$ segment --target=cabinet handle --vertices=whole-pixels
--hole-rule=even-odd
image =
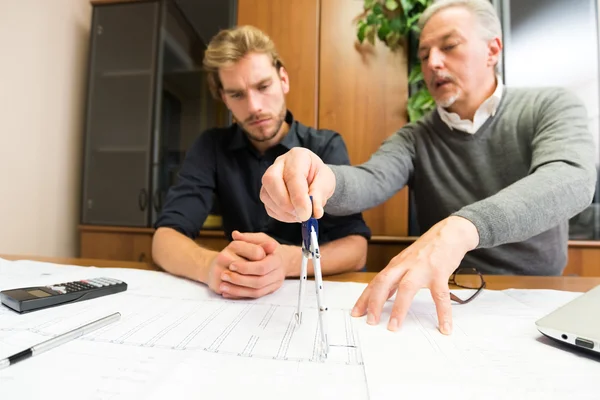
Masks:
[[[144,252],[143,252],[139,255],[138,260],[138,262],[144,262],[146,260],[146,256]]]
[[[148,201],[148,195],[146,189],[141,189],[139,194],[138,197],[138,202],[140,210],[143,211],[146,209]]]

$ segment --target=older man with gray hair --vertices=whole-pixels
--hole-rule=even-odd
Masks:
[[[507,88],[497,77],[496,68],[502,49],[501,25],[493,7],[488,0],[447,0],[434,3],[422,15],[418,51],[426,84],[437,105],[436,109],[419,121],[406,125],[388,138],[368,161],[358,166],[328,166],[307,149],[294,149],[278,159],[263,176],[261,197],[271,217],[289,222],[307,219],[312,210],[318,218],[326,211],[337,216],[357,212],[382,204],[407,184],[414,190],[419,224],[426,232],[408,248],[396,256],[371,282],[357,301],[353,311],[354,316],[367,315],[368,324],[378,324],[384,303],[395,293],[396,297],[388,325],[391,331],[399,328],[417,291],[429,287],[436,306],[440,331],[446,335],[452,331],[451,302],[448,279],[459,266],[474,267],[486,274],[557,275],[565,269],[567,257],[568,219],[585,209],[593,199],[596,177],[593,139],[587,127],[585,107],[574,95],[561,88]],[[313,211],[308,195],[313,197]]]

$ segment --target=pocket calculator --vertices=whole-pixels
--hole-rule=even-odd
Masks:
[[[125,291],[127,288],[127,283],[111,278],[103,277],[69,282],[45,286],[29,287],[6,290],[0,292],[0,301],[6,306],[20,313],[34,311],[54,306],[86,300]]]

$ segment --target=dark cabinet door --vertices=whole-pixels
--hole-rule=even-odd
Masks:
[[[156,66],[160,20],[160,3],[155,2],[124,3],[94,7],[91,40],[87,112],[83,183],[82,223],[130,226],[145,226],[149,224],[151,188],[150,183],[153,119],[155,106]]]

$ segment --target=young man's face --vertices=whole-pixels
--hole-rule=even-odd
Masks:
[[[438,105],[453,111],[453,106],[458,106],[462,103],[467,103],[470,96],[479,96],[479,91],[488,89],[482,86],[482,82],[489,81],[489,75],[494,73],[494,66],[498,59],[501,48],[499,40],[485,41],[482,36],[477,21],[470,11],[462,7],[449,7],[434,14],[424,27],[420,35],[419,52],[424,79],[429,90]]]
[[[286,110],[285,95],[289,90],[289,82],[287,74],[283,66],[278,72],[273,65],[269,55],[258,53],[251,53],[230,67],[219,69],[219,76],[223,87],[221,95],[223,100],[232,113],[236,120],[246,132],[250,140],[257,142],[266,142],[277,136],[285,120]]]

